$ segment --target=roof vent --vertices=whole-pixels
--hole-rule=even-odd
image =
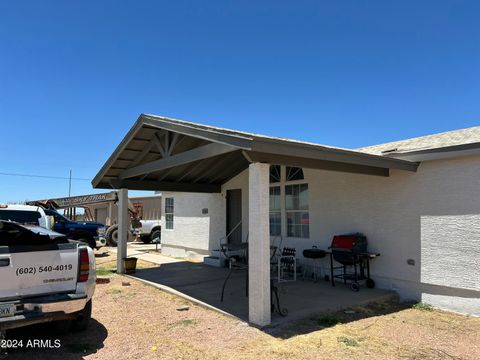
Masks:
[[[394,149],[390,149],[382,151],[380,152],[383,154],[385,154],[394,152],[398,151],[398,148],[392,148]]]

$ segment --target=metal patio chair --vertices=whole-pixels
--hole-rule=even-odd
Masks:
[[[246,271],[246,296],[248,296],[248,232],[246,237],[246,241],[239,244],[229,244],[228,239],[233,232],[242,224],[241,220],[226,236],[220,239],[220,249],[221,253],[225,258],[226,262],[228,263],[229,271],[224,281],[222,286],[221,297],[221,302],[223,302],[225,289],[228,281],[230,278],[233,272],[237,270]],[[221,243],[223,239],[225,242]]]
[[[296,259],[296,248],[284,247],[282,251],[280,256],[278,256],[277,269],[277,279],[278,283],[291,281],[296,281],[297,266]],[[290,277],[285,277],[288,275]]]

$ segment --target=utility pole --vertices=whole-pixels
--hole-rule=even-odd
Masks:
[[[70,198],[71,194],[71,187],[72,175],[72,171],[70,168],[69,175],[69,186],[68,195]]]

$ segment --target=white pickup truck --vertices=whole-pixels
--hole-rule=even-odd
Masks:
[[[7,220],[19,223],[38,225],[42,227],[56,231],[65,235],[70,239],[77,240],[86,243],[93,248],[100,248],[106,245],[106,240],[104,235],[105,231],[105,225],[93,222],[81,222],[73,221],[61,215],[56,211],[49,209],[45,209],[39,206],[25,205],[8,205],[0,204],[0,220]]]
[[[143,220],[143,219],[139,221],[139,225],[131,230],[133,235],[141,239],[145,243],[156,242],[161,243],[161,220]]]
[[[59,320],[64,320],[72,329],[81,330],[86,328],[91,317],[92,301],[96,281],[95,266],[95,257],[92,249],[83,243],[67,239],[64,235],[37,226],[31,227],[12,222],[0,220],[0,338],[5,335],[6,330],[34,324]]]

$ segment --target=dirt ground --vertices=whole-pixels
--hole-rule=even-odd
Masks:
[[[97,285],[93,303],[93,318],[87,332],[55,335],[51,326],[43,325],[7,333],[7,339],[29,339],[60,340],[60,348],[10,350],[7,359],[221,359],[434,359],[480,359],[480,319],[430,309],[426,307],[414,308],[396,304],[373,304],[367,307],[351,309],[347,313],[319,314],[308,319],[289,324],[288,327],[259,330],[239,321],[206,309],[137,281],[110,273],[115,264],[111,256],[97,258],[99,273],[111,283]],[[139,262],[140,267],[157,266],[144,262]],[[187,306],[189,310],[179,311],[182,306]]]

